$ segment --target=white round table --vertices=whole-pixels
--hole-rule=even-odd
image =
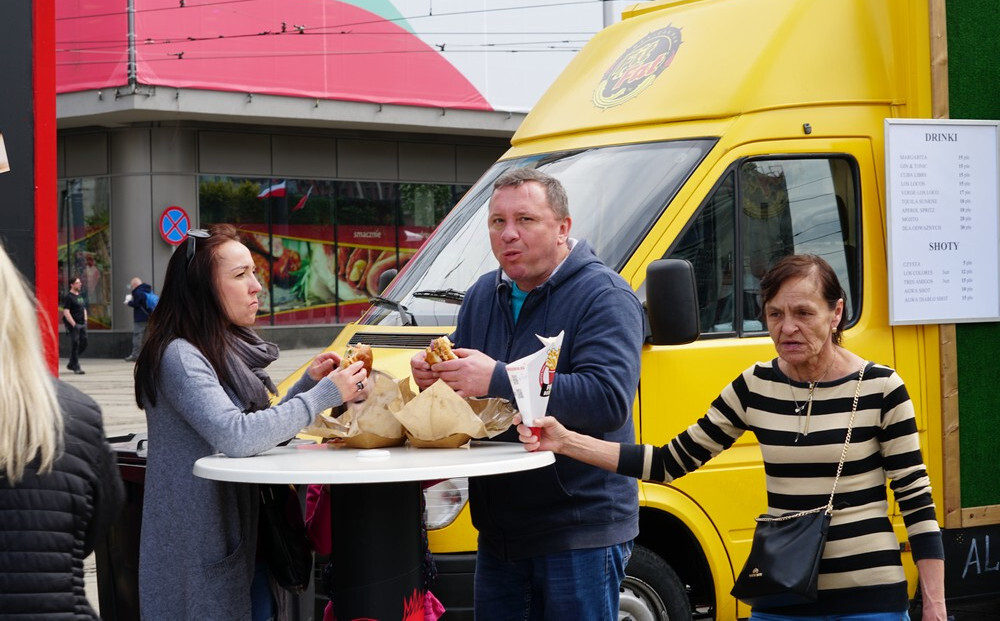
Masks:
[[[477,442],[461,448],[433,449],[407,446],[382,449],[351,449],[338,444],[301,443],[275,448],[254,457],[232,458],[219,454],[196,460],[193,471],[196,476],[219,481],[254,483],[331,484],[404,482],[499,474],[534,469],[554,463],[554,455],[547,451],[528,453],[520,443]]]
[[[464,448],[434,449],[405,446],[382,449],[350,449],[338,444],[297,443],[270,450],[254,457],[232,458],[221,455],[206,456],[194,462],[194,475],[211,480],[241,483],[285,484],[331,484],[331,522],[333,549],[330,561],[335,619],[404,619],[423,607],[424,594],[422,564],[425,549],[422,534],[422,481],[501,474],[544,467],[555,462],[552,452],[526,452],[520,443],[474,442]]]

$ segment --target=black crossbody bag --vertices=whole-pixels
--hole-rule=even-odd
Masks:
[[[285,589],[294,593],[302,593],[308,588],[313,570],[313,549],[307,533],[298,499],[292,487],[286,484],[264,485],[258,485],[260,500],[260,531],[261,543],[260,550],[270,573],[277,583]]]
[[[819,567],[832,516],[834,495],[846,458],[858,404],[866,362],[860,370],[846,437],[829,500],[825,506],[809,510],[775,516],[764,514],[758,517],[749,557],[737,576],[730,594],[754,608],[767,608],[815,602],[817,598]]]

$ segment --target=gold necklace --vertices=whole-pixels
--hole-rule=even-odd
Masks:
[[[795,413],[801,421],[801,413],[804,408],[806,412],[804,431],[801,429],[801,422],[796,426],[800,428],[796,434],[794,441],[797,443],[801,435],[807,436],[809,432],[809,423],[811,415],[814,393],[817,384],[825,378],[836,361],[835,356],[822,375],[817,379],[809,382],[809,387],[806,401],[801,406],[796,398],[790,382],[790,377],[786,373],[786,382],[789,388],[790,394],[795,405]]]

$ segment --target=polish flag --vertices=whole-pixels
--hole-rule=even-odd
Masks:
[[[286,196],[286,181],[279,182],[280,183],[267,187],[258,194],[257,198],[260,199],[271,197],[282,197]]]
[[[304,207],[306,203],[314,189],[314,186],[311,185],[309,189],[305,195],[298,201],[294,207],[292,207],[291,211],[296,211]]]

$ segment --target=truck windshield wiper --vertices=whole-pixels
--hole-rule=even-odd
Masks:
[[[374,296],[369,299],[370,303],[377,306],[394,310],[399,313],[401,320],[403,326],[416,326],[417,324],[413,315],[405,306],[394,300],[379,296]]]
[[[426,290],[414,292],[412,296],[419,298],[425,298],[449,302],[457,304],[461,304],[464,300],[465,292],[452,289]]]

